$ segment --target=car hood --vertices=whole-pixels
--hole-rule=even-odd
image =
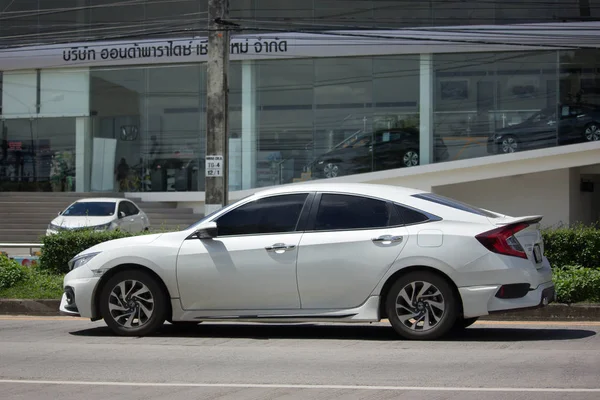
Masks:
[[[84,252],[80,253],[81,255],[89,253],[101,252],[105,250],[113,250],[117,248],[121,248],[139,245],[145,245],[149,244],[153,242],[163,235],[163,233],[156,234],[148,234],[136,236],[117,239],[110,240],[96,245],[85,250]]]
[[[106,224],[110,223],[114,220],[114,216],[101,216],[97,217],[83,216],[60,216],[52,220],[51,224],[55,225],[59,227],[68,229],[92,227]]]

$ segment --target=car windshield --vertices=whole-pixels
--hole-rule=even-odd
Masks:
[[[371,141],[373,134],[371,133],[367,133],[369,134],[363,134],[356,137],[350,140],[342,145],[342,148],[353,147],[351,148],[366,146]]]
[[[115,214],[116,202],[78,202],[73,204],[65,210],[62,214],[64,216],[88,216],[92,217],[97,216],[111,216]]]

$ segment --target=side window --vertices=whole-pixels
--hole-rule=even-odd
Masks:
[[[243,235],[277,233],[292,232],[296,230],[297,224],[306,200],[309,195],[305,193],[282,195],[269,197],[251,202],[241,206],[223,215],[216,220],[219,236]]]
[[[134,204],[130,202],[126,202],[129,211],[129,215],[135,215],[139,214],[139,210]]]
[[[361,229],[374,228],[380,228],[388,226],[389,216],[387,203],[384,201],[357,196],[334,194],[322,194],[318,210],[315,223],[315,231],[332,230]]]
[[[429,221],[429,217],[422,213],[413,209],[402,206],[398,204],[393,205],[395,213],[391,219],[390,225],[394,226],[401,225],[408,225],[421,223]]]
[[[120,218],[122,212],[126,215],[124,216],[128,216],[129,214],[125,203],[126,203],[125,201],[121,201],[119,204],[118,211],[118,215]]]

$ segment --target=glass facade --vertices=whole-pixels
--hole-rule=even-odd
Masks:
[[[232,60],[229,72],[229,190],[249,189],[313,179],[321,179],[544,148],[573,143],[600,140],[600,49],[422,53],[361,56]],[[0,190],[171,192],[204,191],[206,119],[206,68],[203,62],[180,64],[78,67],[7,71],[2,72],[0,172]],[[306,15],[307,21],[337,9],[338,2],[320,2]],[[250,12],[260,5],[273,11],[273,20],[285,8],[257,0],[248,2]],[[486,1],[471,14],[484,19]],[[372,1],[354,2],[354,7],[373,6]],[[437,14],[424,3],[423,8],[433,19]]]
[[[234,20],[244,29],[244,33],[261,32],[267,30],[334,29],[389,29],[440,26],[575,22],[597,19],[600,15],[600,0],[556,0],[534,1],[506,0],[426,0],[422,1],[406,0],[230,0],[230,19]],[[69,42],[95,40],[155,38],[160,37],[176,37],[193,32],[202,32],[206,27],[207,0],[131,1],[111,0],[0,0],[0,7],[3,15],[0,21],[0,46]]]

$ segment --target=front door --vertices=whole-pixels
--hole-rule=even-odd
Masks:
[[[373,290],[401,252],[409,238],[407,229],[402,224],[394,206],[383,200],[346,194],[323,193],[320,197],[317,212],[311,220],[300,242],[300,250],[298,254],[298,285],[303,309],[347,309],[359,306],[367,300]]]
[[[300,304],[296,275],[296,264],[299,244],[302,233],[298,228],[298,222],[309,197],[308,193],[294,193],[263,198],[245,203],[221,216],[216,220],[218,232],[217,237],[212,239],[188,239],[182,245],[177,262],[177,278],[182,306],[186,310],[237,310],[300,309]]]

